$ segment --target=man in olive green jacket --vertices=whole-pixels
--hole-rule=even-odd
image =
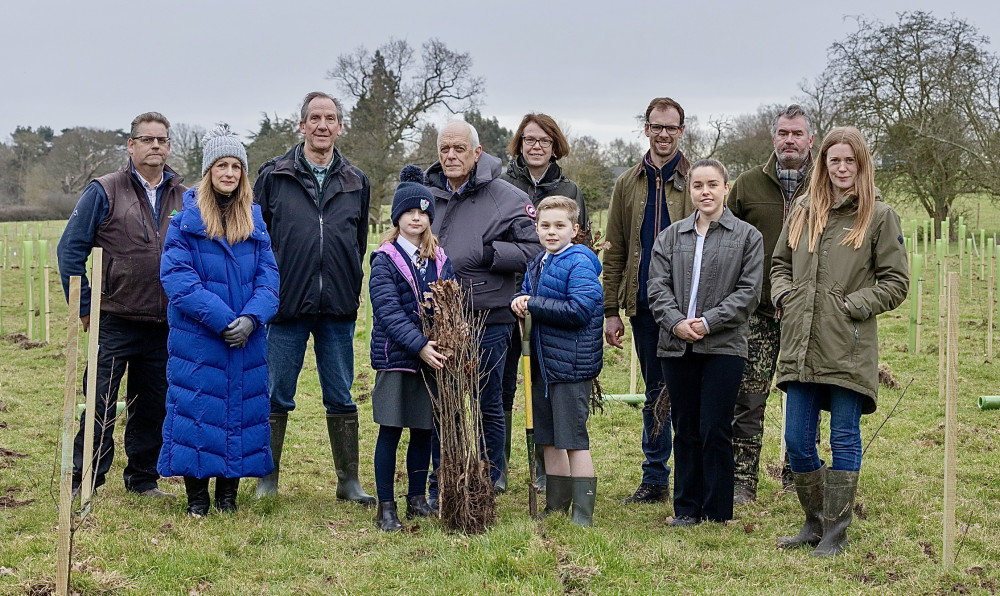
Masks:
[[[733,441],[735,468],[734,504],[744,504],[756,500],[766,403],[770,392],[780,345],[780,328],[770,298],[770,280],[771,256],[793,200],[807,191],[812,168],[810,152],[814,138],[807,115],[800,106],[792,104],[773,119],[771,130],[774,151],[764,165],[743,172],[732,184],[727,201],[729,207],[736,216],[757,228],[763,236],[764,252],[764,279],[760,304],[749,320],[749,352],[734,410]],[[782,477],[791,486],[791,472],[786,460]]]
[[[669,424],[657,436],[653,406],[663,386],[660,361],[656,354],[659,329],[649,309],[647,291],[648,271],[653,243],[660,232],[693,212],[687,185],[687,175],[691,165],[678,148],[684,131],[684,110],[675,100],[663,97],[653,99],[645,111],[644,133],[649,138],[650,148],[640,163],[626,171],[616,181],[608,213],[606,237],[611,246],[604,251],[603,285],[605,298],[605,340],[613,346],[621,349],[624,330],[622,311],[630,318],[634,344],[645,386],[642,445],[645,458],[641,483],[632,496],[624,499],[623,503],[650,503],[670,500],[668,462],[672,446]]]

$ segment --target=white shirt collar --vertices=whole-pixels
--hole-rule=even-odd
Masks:
[[[396,240],[400,247],[404,250],[406,254],[411,260],[415,260],[419,255],[419,247],[415,245],[406,239],[401,235],[399,235]]]

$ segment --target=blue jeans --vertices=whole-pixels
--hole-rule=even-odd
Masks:
[[[791,469],[796,473],[808,473],[819,469],[823,463],[819,458],[816,446],[816,435],[821,409],[829,409],[831,416],[830,442],[832,454],[831,469],[843,471],[860,471],[862,448],[860,429],[863,396],[852,390],[829,384],[790,382],[787,387],[787,406],[785,438]]]
[[[503,465],[504,449],[506,428],[502,403],[502,378],[506,355],[512,330],[510,324],[491,324],[484,327],[480,343],[480,363],[479,367],[480,381],[479,403],[481,413],[484,439],[483,452],[490,465],[490,477],[493,485],[499,480]],[[432,441],[432,457],[433,471],[430,476],[429,497],[438,498],[437,470],[440,463],[440,445],[437,432],[433,432]]]
[[[357,409],[350,392],[354,377],[354,363],[353,342],[355,322],[339,320],[324,316],[304,316],[299,318],[279,323],[270,323],[267,327],[269,388],[272,414],[283,414],[294,410],[298,378],[301,371],[309,335],[313,335],[317,369],[325,407],[327,415],[347,415],[356,413]]]
[[[642,468],[642,483],[665,486],[669,485],[670,467],[668,463],[672,449],[672,438],[670,425],[665,425],[659,435],[654,437],[655,426],[654,405],[663,385],[663,376],[661,368],[661,360],[656,354],[660,328],[649,310],[640,307],[635,316],[630,318],[637,358],[645,387],[645,402],[642,413],[643,419],[642,448],[645,458]]]

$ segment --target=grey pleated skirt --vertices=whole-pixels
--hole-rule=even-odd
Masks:
[[[409,428],[428,429],[433,428],[433,415],[430,395],[422,374],[399,371],[377,371],[372,396],[373,414],[374,422],[381,425]],[[428,373],[428,382],[434,387],[434,377]]]

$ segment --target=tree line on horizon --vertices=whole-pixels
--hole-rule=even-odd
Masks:
[[[866,135],[877,160],[876,184],[895,202],[915,202],[938,222],[951,215],[954,201],[964,194],[983,193],[995,201],[1000,194],[1000,60],[989,48],[990,41],[966,21],[955,16],[939,18],[928,12],[905,12],[889,23],[856,16],[857,30],[829,46],[827,68],[811,81],[803,80],[792,103],[800,103],[811,116],[817,146],[832,126],[854,124]],[[435,122],[444,114],[460,115],[477,128],[485,151],[509,161],[506,149],[513,132],[481,112],[486,80],[473,73],[471,54],[453,51],[436,38],[417,49],[404,40],[391,39],[373,51],[362,46],[338,57],[326,76],[337,84],[347,103],[344,134],[337,144],[346,157],[370,176],[373,214],[390,201],[400,168],[410,162],[426,168],[437,160]],[[127,131],[74,127],[57,132],[47,126],[18,126],[0,147],[0,220],[67,218],[82,190],[93,178],[121,167],[127,161]],[[772,151],[770,125],[785,104],[770,104],[734,117],[706,117],[702,122],[690,107],[681,147],[690,160],[713,157],[726,165],[732,177],[763,162]],[[634,136],[603,143],[565,128],[572,150],[560,163],[566,176],[578,183],[591,210],[606,209],[616,175],[639,161],[647,148],[640,114],[633,124]],[[257,130],[246,133],[251,178],[263,161],[284,153],[300,140],[297,115],[263,114]],[[202,124],[178,123],[171,128],[172,148],[169,164],[191,183],[200,177]]]

